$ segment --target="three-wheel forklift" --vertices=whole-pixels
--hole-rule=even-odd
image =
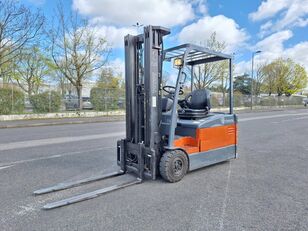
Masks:
[[[185,44],[164,50],[163,37],[170,33],[169,29],[158,26],[145,26],[144,33],[136,36],[128,35],[124,38],[125,52],[126,116],[126,138],[117,142],[117,162],[120,169],[113,173],[88,178],[73,182],[61,183],[57,185],[35,191],[34,195],[38,195],[78,186],[86,183],[126,174],[131,174],[137,177],[134,180],[104,188],[45,205],[43,209],[50,209],[93,198],[106,193],[132,185],[140,183],[145,179],[155,180],[159,175],[168,182],[176,182],[182,179],[187,172],[220,162],[235,158],[237,154],[237,118],[233,111],[232,56],[210,50],[206,48],[190,44]],[[202,64],[225,60],[229,63],[229,113],[215,112],[210,112],[211,107],[210,100],[210,91],[206,89],[193,89],[194,77],[194,67]],[[178,71],[174,86],[162,86],[163,62],[173,62],[173,66]],[[190,78],[191,84],[191,92],[182,98],[185,85]]]

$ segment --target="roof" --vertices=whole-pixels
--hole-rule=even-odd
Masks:
[[[168,60],[171,61],[171,59],[176,58],[183,58],[186,51],[187,52],[188,52],[186,60],[186,64],[189,65],[195,65],[200,64],[217,61],[228,59],[230,59],[233,57],[230,55],[219,52],[214,51],[207,48],[192,44],[184,44],[182,45],[181,45],[164,50],[164,60]]]

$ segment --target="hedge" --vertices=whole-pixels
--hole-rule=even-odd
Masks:
[[[277,106],[294,105],[302,105],[303,103],[303,97],[299,96],[298,96],[293,95],[288,97],[286,96],[268,96],[261,98],[260,103],[261,106]]]
[[[286,97],[284,101],[285,105],[302,105],[303,103],[303,99],[304,97],[292,95],[293,96],[287,97]]]
[[[54,91],[46,92],[30,96],[30,101],[33,107],[33,112],[38,113],[52,112],[56,112],[59,111],[61,104],[61,96],[58,92]]]
[[[24,109],[24,94],[20,90],[13,88],[0,88],[0,114],[5,114],[22,113]],[[13,98],[13,103],[12,101]]]
[[[242,93],[238,92],[234,92],[233,97],[233,106],[236,107],[240,107],[244,106],[244,95]],[[229,107],[229,95],[230,94],[226,93],[225,101],[224,102],[225,106]]]
[[[90,94],[90,100],[95,110],[101,111],[105,111],[119,109],[124,106],[121,103],[125,104],[124,99],[124,91],[120,89],[112,89],[96,88],[92,88]]]

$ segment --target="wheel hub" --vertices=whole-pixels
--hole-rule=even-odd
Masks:
[[[182,168],[183,168],[183,164],[182,160],[178,159],[177,158],[174,162],[174,172],[176,175],[181,174]]]

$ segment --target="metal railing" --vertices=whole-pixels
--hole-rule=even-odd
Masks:
[[[120,89],[93,88],[88,90],[88,94],[83,96],[82,105],[82,110],[87,111],[89,110],[94,111],[102,111],[125,110],[125,89]],[[31,101],[31,97],[27,97],[26,93],[22,105],[22,109],[20,105],[21,101],[15,97],[19,96],[15,92],[18,88],[9,84],[6,86],[0,86],[0,90],[4,88],[8,89],[5,97],[0,97],[0,114],[14,114],[33,113],[35,110]],[[258,109],[260,108],[269,109],[273,107],[283,107],[304,106],[307,97],[302,95],[282,96],[261,94],[261,95],[253,97],[253,109]],[[58,93],[61,97],[60,104],[56,112],[75,111],[79,111],[79,101],[76,95],[66,95],[62,96]],[[229,106],[229,98],[227,92],[212,92],[211,97],[211,103],[213,110],[218,109],[222,110]],[[234,93],[234,108],[245,108],[249,109],[251,105],[251,101],[250,95],[245,95],[238,93]],[[55,112],[53,105],[54,105],[54,97],[47,97],[51,95],[51,90],[47,91],[48,93],[43,105],[48,108],[44,112]],[[56,88],[48,88],[52,90]]]

